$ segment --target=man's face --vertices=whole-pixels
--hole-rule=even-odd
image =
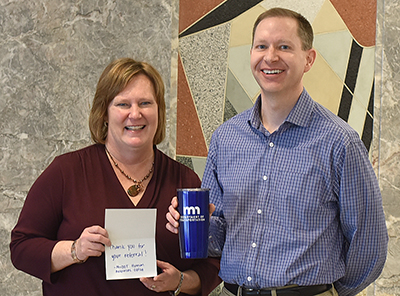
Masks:
[[[254,36],[254,41],[251,50],[251,68],[254,76],[261,88],[261,92],[263,96],[295,95],[298,96],[302,92],[303,86],[302,80],[303,74],[310,69],[315,59],[315,49],[306,50],[302,50],[302,43],[300,38],[297,33],[298,25],[295,19],[284,17],[270,17],[261,21],[257,27]]]

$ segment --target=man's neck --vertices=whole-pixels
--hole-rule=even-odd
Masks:
[[[267,130],[271,133],[277,130],[287,117],[297,102],[301,92],[297,94],[276,95],[278,96],[261,94],[261,111],[260,109],[261,119],[262,123]]]

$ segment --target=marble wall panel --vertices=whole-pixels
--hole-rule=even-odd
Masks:
[[[382,274],[376,283],[373,295],[400,295],[400,176],[400,102],[399,92],[400,88],[400,43],[399,39],[400,23],[398,18],[400,11],[400,3],[395,0],[379,0],[377,7],[377,25],[375,78],[376,82],[375,93],[375,106],[374,137],[372,153],[373,163],[379,178],[389,235],[389,249],[386,264]]]
[[[166,139],[159,147],[173,157],[175,148],[175,124],[177,64],[178,24],[179,0],[84,0],[35,0],[31,1],[17,0],[12,1],[0,0],[0,190],[0,295],[41,295],[40,281],[17,270],[11,264],[9,253],[10,231],[16,222],[28,190],[37,177],[56,155],[83,147],[91,143],[87,122],[90,106],[98,79],[105,66],[114,58],[129,57],[149,62],[159,70],[164,80],[166,87],[167,112],[172,114],[172,119],[167,115],[169,125]]]

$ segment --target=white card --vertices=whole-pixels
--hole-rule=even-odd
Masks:
[[[156,209],[106,209],[105,214],[105,227],[108,232],[112,245],[105,248],[106,280],[129,279],[144,277],[152,277],[157,275],[155,238],[156,220]]]

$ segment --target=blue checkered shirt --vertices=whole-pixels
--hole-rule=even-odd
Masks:
[[[334,283],[339,295],[355,295],[376,279],[382,271],[386,257],[388,237],[379,186],[365,147],[357,134],[349,125],[322,106],[312,100],[308,93],[304,90],[295,106],[279,129],[271,134],[265,129],[260,120],[260,96],[252,108],[228,120],[215,131],[211,141],[202,187],[211,189],[210,200],[217,207],[210,222],[210,241],[209,252],[210,256],[222,255],[220,277],[226,282],[252,288],[274,287],[296,284],[305,286]]]

